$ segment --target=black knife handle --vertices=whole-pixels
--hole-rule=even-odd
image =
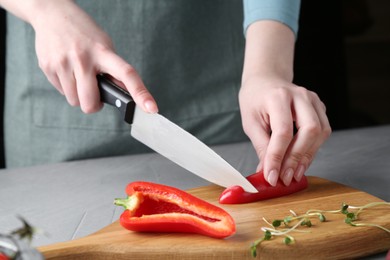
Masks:
[[[101,101],[117,108],[123,117],[124,121],[132,125],[135,108],[135,103],[133,99],[127,91],[122,88],[118,86],[102,74],[98,74],[97,77],[98,85],[100,93]]]

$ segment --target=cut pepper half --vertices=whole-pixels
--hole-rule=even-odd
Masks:
[[[293,180],[289,186],[285,186],[281,180],[279,179],[276,186],[272,186],[265,180],[264,175],[262,171],[260,171],[251,175],[247,177],[248,181],[259,191],[256,193],[251,193],[245,192],[241,186],[233,186],[228,188],[224,190],[220,196],[219,201],[222,204],[237,204],[248,203],[263,200],[284,196],[300,191],[308,187],[308,182],[306,176],[303,176],[300,181]]]
[[[235,224],[233,218],[223,209],[190,194],[182,190],[169,186],[147,182],[132,182],[126,188],[126,192],[128,196],[126,199],[115,199],[115,204],[119,206],[124,206],[125,210],[120,218],[120,222],[123,227],[132,231],[145,232],[172,232],[195,233],[217,238],[222,238],[227,237],[235,233]]]

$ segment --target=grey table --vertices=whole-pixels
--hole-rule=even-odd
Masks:
[[[210,184],[204,180],[190,173],[159,155],[152,153],[149,154],[115,157],[78,161],[24,168],[0,170],[0,233],[7,233],[22,225],[16,216],[21,215],[34,225],[44,230],[49,235],[38,235],[33,242],[34,246],[44,245],[79,238],[94,232],[117,220],[123,209],[113,205],[113,198],[125,196],[124,189],[127,183],[138,180],[152,181],[185,189]],[[364,128],[334,132],[319,151],[307,174],[321,177],[348,185],[376,196],[390,202],[390,124],[385,126]],[[247,176],[253,172],[257,164],[257,159],[253,149],[249,142],[217,146],[212,148],[242,173]],[[370,258],[384,259],[386,254],[381,254]]]

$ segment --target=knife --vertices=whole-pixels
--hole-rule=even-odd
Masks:
[[[258,191],[253,185],[232,166],[210,148],[195,137],[158,113],[154,114],[144,112],[141,108],[137,106],[128,92],[111,81],[105,76],[100,73],[97,77],[101,97],[101,101],[117,108],[121,114],[124,121],[131,125],[131,136],[165,157],[191,172],[211,182],[224,187],[229,187],[235,185],[241,186],[245,191],[254,193]]]

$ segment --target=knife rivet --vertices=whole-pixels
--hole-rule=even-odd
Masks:
[[[122,104],[120,100],[118,99],[116,99],[115,103],[116,107],[119,107],[117,108],[121,107],[121,103]]]

